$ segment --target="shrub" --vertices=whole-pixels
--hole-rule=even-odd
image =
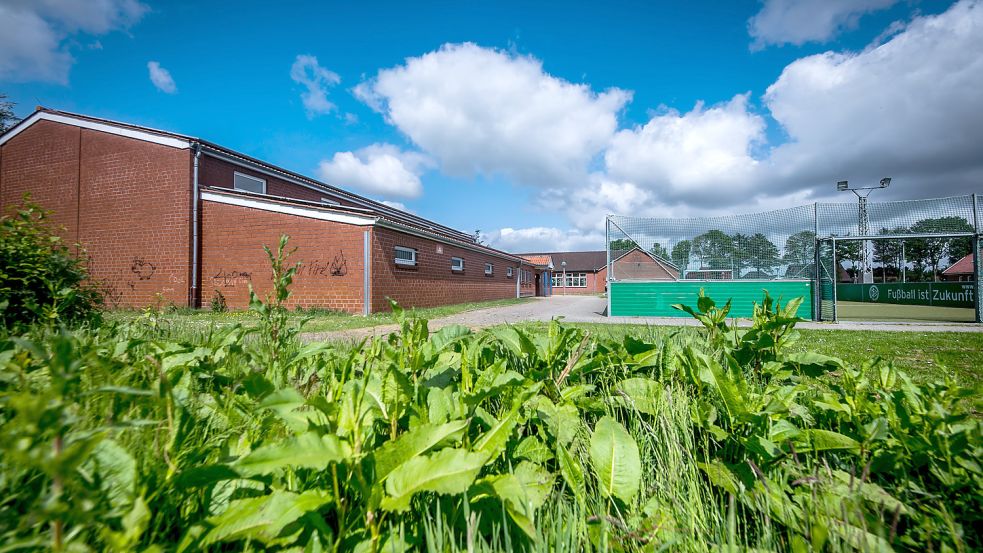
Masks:
[[[224,295],[220,290],[216,289],[210,301],[210,307],[212,312],[219,313],[227,311],[227,304],[226,299]]]
[[[48,220],[49,214],[25,197],[23,205],[13,208],[8,215],[0,216],[0,327],[16,332],[36,323],[76,325],[98,316],[97,308],[101,303],[101,295],[88,281],[88,275],[81,257],[74,254],[57,234],[57,228]]]

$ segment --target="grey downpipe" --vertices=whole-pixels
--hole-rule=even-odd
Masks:
[[[199,160],[201,152],[201,147],[200,143],[194,143],[193,170],[192,201],[192,219],[191,284],[189,293],[190,295],[188,305],[193,308],[197,307],[196,302],[198,287],[199,261],[198,257],[199,245],[199,229],[200,225],[199,214]]]

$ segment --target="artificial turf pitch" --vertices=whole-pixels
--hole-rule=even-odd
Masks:
[[[938,322],[975,322],[974,310],[969,308],[961,308],[875,303],[852,302],[840,301],[837,305],[837,320],[873,321],[898,322],[917,322],[921,321]]]

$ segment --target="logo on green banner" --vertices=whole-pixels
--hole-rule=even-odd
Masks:
[[[875,285],[871,285],[868,292],[869,297],[872,302],[877,302],[879,298],[879,288]]]

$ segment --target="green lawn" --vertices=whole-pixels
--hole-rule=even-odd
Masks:
[[[954,378],[964,386],[983,387],[983,333],[857,331],[853,330],[812,330],[800,329],[800,340],[790,346],[792,351],[811,351],[840,358],[850,364],[859,364],[879,358],[893,363],[898,368],[921,380],[941,378],[947,375]],[[570,324],[588,329],[594,333],[610,335],[619,339],[628,333],[637,338],[655,340],[675,332],[697,334],[700,330],[694,327],[665,327],[634,325]],[[545,328],[545,323],[530,323],[522,327]]]
[[[939,322],[975,322],[975,314],[973,309],[962,308],[875,303],[838,301],[837,306],[837,319],[842,320],[873,321],[904,322],[934,321]]]
[[[179,334],[191,334],[238,323],[246,327],[254,327],[258,322],[257,316],[249,311],[241,311],[213,312],[206,309],[197,310],[179,309],[170,310],[164,309],[162,319]],[[391,312],[379,313],[368,316],[354,315],[344,312],[320,310],[291,311],[291,318],[298,325],[302,320],[309,319],[304,327],[304,332],[320,332],[371,327],[393,323]],[[429,308],[413,309],[419,316],[429,319],[439,318],[474,310],[511,305],[530,301],[532,298],[509,298],[482,302],[472,302]],[[112,321],[131,321],[146,317],[148,312],[140,311],[106,311],[106,318]]]

